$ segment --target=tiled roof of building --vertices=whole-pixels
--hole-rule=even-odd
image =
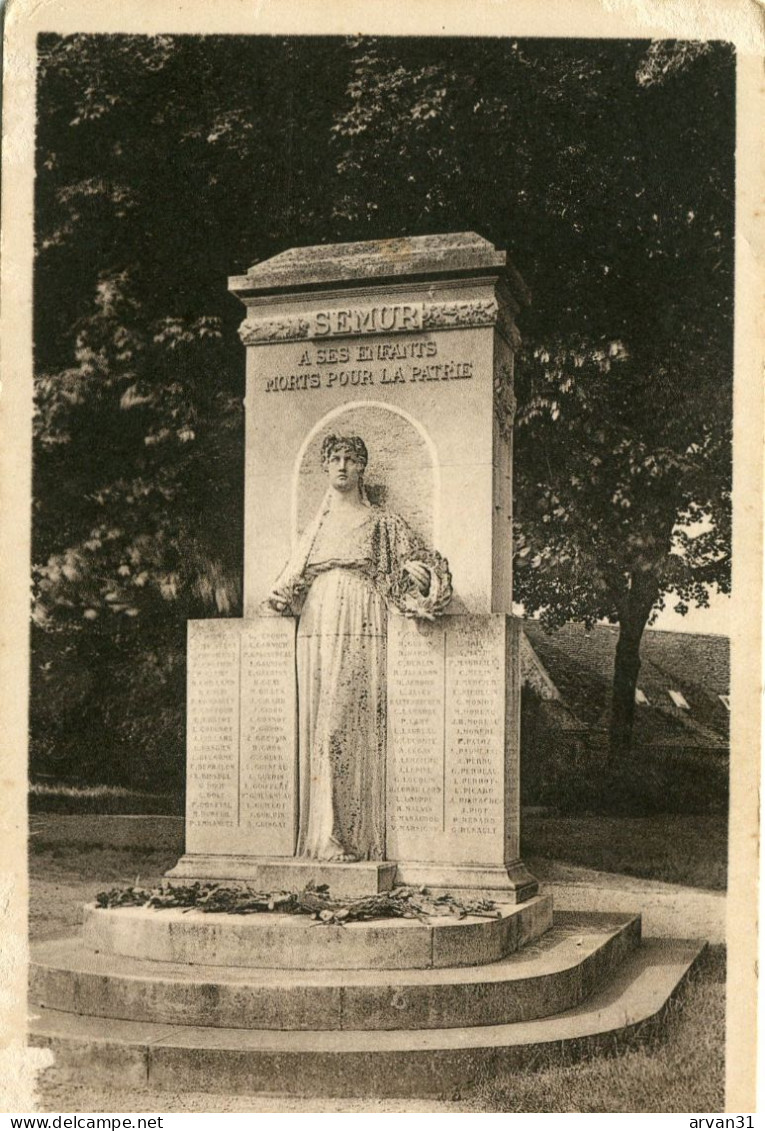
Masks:
[[[729,641],[725,636],[669,632],[648,629],[644,634],[641,649],[641,666],[637,685],[648,702],[636,705],[635,736],[637,741],[654,745],[727,747],[729,713],[720,697],[729,694]],[[537,621],[528,619],[523,623],[526,637],[569,711],[589,726],[600,729],[608,726],[614,659],[618,630],[616,626],[596,626],[587,631],[581,623],[568,625],[553,633],[546,633]],[[688,710],[674,703],[669,691],[677,692],[688,705]]]

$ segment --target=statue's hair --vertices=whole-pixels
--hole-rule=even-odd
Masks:
[[[368,452],[364,441],[358,436],[351,436],[330,434],[325,437],[322,443],[321,452],[322,464],[325,468],[334,452],[340,448],[348,450],[356,461],[366,468],[368,461]]]

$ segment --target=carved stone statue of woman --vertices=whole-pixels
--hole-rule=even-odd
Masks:
[[[451,580],[446,560],[424,546],[403,518],[371,504],[362,482],[369,455],[361,437],[328,435],[322,444],[322,464],[330,482],[325,498],[268,598],[269,607],[282,614],[299,616],[297,639],[300,771],[300,811],[297,856],[345,862],[385,858],[386,610],[394,605],[403,615],[431,619],[442,613],[451,597]]]

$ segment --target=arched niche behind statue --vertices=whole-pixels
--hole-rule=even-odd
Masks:
[[[294,542],[316,513],[327,489],[327,478],[321,463],[321,446],[328,434],[361,436],[370,456],[364,480],[370,502],[403,516],[426,544],[431,546],[438,543],[436,464],[431,443],[425,432],[411,417],[385,405],[367,403],[350,405],[337,412],[330,413],[315,425],[297,458],[297,468],[293,487],[292,536]]]

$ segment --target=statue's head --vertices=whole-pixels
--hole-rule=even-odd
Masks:
[[[363,496],[363,476],[368,460],[368,452],[363,440],[357,436],[342,436],[330,434],[323,441],[321,451],[322,465],[329,478],[331,487],[342,493],[357,489]]]

